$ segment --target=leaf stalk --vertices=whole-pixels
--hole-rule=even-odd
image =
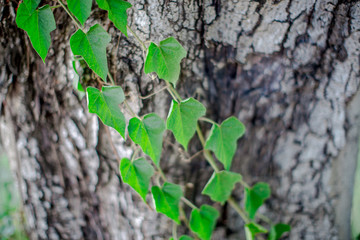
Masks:
[[[241,208],[235,200],[231,197],[228,200],[229,203],[233,208],[243,219],[246,224],[250,223],[250,219],[248,218],[246,214]]]
[[[130,113],[132,116],[133,117],[137,117],[135,118],[141,119],[133,110],[129,104],[128,104],[127,100],[123,100],[125,101],[123,102],[126,108]]]
[[[133,163],[136,157],[139,152],[139,148],[135,148],[137,149],[133,152],[131,159],[131,163]]]
[[[50,7],[51,9],[55,9],[63,6],[60,5],[55,5]]]
[[[187,205],[191,208],[194,209],[200,209],[197,207],[187,199],[183,197],[180,199]]]
[[[166,86],[148,95],[144,96],[139,96],[140,99],[144,100],[149,98],[159,93],[168,88],[168,86]]]
[[[219,124],[214,121],[206,117],[200,117],[199,120],[202,121],[207,122],[214,125],[218,125]]]
[[[132,34],[135,38],[140,44],[144,52],[146,52],[147,48],[145,44],[139,37],[131,28],[131,27],[127,25],[127,28]]]
[[[174,240],[178,240],[177,235],[177,225],[173,220],[172,231],[172,235]]]
[[[110,73],[111,72],[108,72],[108,76],[110,80],[112,85],[115,85],[114,79]]]
[[[58,0],[59,4],[63,7],[66,12],[71,18],[79,29],[81,29],[84,33],[84,30],[81,25],[71,13],[62,0]]]

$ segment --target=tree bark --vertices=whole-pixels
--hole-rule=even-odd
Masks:
[[[293,227],[288,239],[350,239],[350,210],[358,144],[360,111],[359,77],[360,71],[360,1],[314,0],[301,1],[293,0],[222,1],[218,0],[176,1],[140,0],[131,2],[134,6],[129,12],[129,23],[142,39],[157,42],[172,35],[181,42],[188,51],[188,56],[182,63],[179,91],[185,97],[194,96],[208,107],[207,115],[219,122],[234,114],[247,126],[246,135],[239,143],[232,170],[241,173],[248,182],[267,181],[272,189],[272,196],[260,210],[273,220],[288,223]],[[21,192],[30,239],[167,239],[171,234],[170,221],[148,208],[128,186],[120,181],[116,156],[113,151],[112,143],[120,157],[129,157],[132,151],[129,141],[125,142],[113,129],[108,130],[94,115],[88,113],[85,99],[80,100],[72,87],[72,56],[68,40],[76,29],[62,9],[54,10],[57,28],[52,34],[52,45],[45,65],[37,55],[24,32],[15,26],[16,2],[0,0],[0,57],[0,85],[1,135]],[[146,95],[161,88],[162,82],[154,81],[143,72],[143,58],[141,49],[131,35],[126,39],[105,17],[105,12],[95,8],[86,26],[99,22],[111,33],[112,41],[108,48],[110,71],[129,97],[130,104],[141,114],[155,112],[165,118],[170,104],[170,98],[164,91],[149,99],[139,100],[138,95]],[[188,153],[181,151],[171,135],[166,133],[161,165],[173,183],[187,183],[186,193],[197,205],[210,201],[199,193],[211,174],[211,169],[201,157],[186,161],[189,156],[200,150],[198,141],[194,138]],[[242,222],[230,207],[216,205],[222,212],[214,239],[243,239]],[[233,194],[241,202],[241,187]],[[210,126],[203,124],[204,130]]]

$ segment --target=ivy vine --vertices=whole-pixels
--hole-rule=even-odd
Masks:
[[[144,68],[145,74],[156,73],[159,78],[165,81],[167,90],[173,98],[168,116],[165,121],[153,112],[139,117],[126,102],[126,98],[121,87],[116,85],[108,69],[106,46],[111,42],[111,37],[100,24],[95,24],[86,31],[83,26],[90,15],[93,1],[89,0],[67,0],[66,4],[61,0],[56,1],[60,4],[53,6],[47,5],[39,6],[41,0],[23,0],[17,11],[16,22],[18,27],[26,31],[34,48],[44,62],[48,53],[51,42],[50,33],[57,28],[52,10],[59,7],[63,8],[71,18],[78,29],[70,38],[70,46],[75,58],[73,65],[77,74],[76,61],[85,61],[88,67],[101,78],[104,86],[100,89],[90,86],[86,87],[86,93],[89,112],[97,115],[105,125],[114,128],[125,140],[126,126],[130,138],[152,160],[153,165],[144,158],[137,158],[138,151],[135,151],[131,159],[125,158],[121,159],[119,168],[122,180],[133,188],[148,205],[146,197],[149,193],[151,178],[155,177],[156,184],[150,188],[156,211],[165,215],[175,222],[175,228],[171,240],[186,240],[199,238],[203,240],[210,240],[220,213],[212,206],[204,204],[198,207],[184,196],[182,186],[169,182],[161,169],[160,164],[164,132],[169,129],[177,140],[187,152],[188,142],[197,134],[203,147],[203,154],[215,171],[201,193],[207,195],[214,201],[223,204],[227,202],[241,216],[245,224],[246,240],[263,239],[266,235],[269,240],[279,239],[286,232],[290,231],[290,226],[282,223],[275,224],[265,216],[257,213],[258,208],[271,196],[270,186],[266,183],[260,182],[251,187],[242,178],[241,174],[230,171],[232,162],[237,146],[237,141],[245,134],[245,126],[235,117],[231,117],[219,124],[205,117],[206,109],[203,104],[193,98],[183,100],[175,88],[181,71],[180,62],[188,54],[181,44],[173,37],[166,38],[158,44],[151,42],[148,47],[127,24],[127,11],[132,5],[124,0],[96,0],[98,7],[108,12],[108,17],[124,35],[128,37],[128,29],[146,53]],[[239,182],[244,188],[244,207],[240,206],[236,200],[231,197],[231,193]],[[183,223],[191,230],[193,237],[185,235],[178,238],[176,232],[176,224]],[[199,121],[209,122],[212,126],[209,136],[205,138],[199,126]],[[125,118],[119,107],[123,103],[132,115],[127,127]],[[184,213],[184,204],[192,209],[189,220]],[[216,164],[213,153],[219,162],[223,164],[224,170],[220,170]],[[83,86],[78,82],[75,87],[80,91],[84,91]],[[256,222],[258,216],[267,227],[263,226]],[[112,82],[109,86],[107,79]]]

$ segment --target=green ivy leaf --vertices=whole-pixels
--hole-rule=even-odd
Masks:
[[[32,12],[38,7],[38,6],[41,1],[42,0],[25,0],[23,1],[31,13]]]
[[[157,186],[153,186],[151,190],[153,195],[154,201],[155,201],[156,211],[164,214],[175,221],[176,223],[180,224],[179,215],[179,204],[180,200],[183,195],[182,190],[180,186],[172,183],[165,182],[162,188],[161,188]]]
[[[204,116],[206,112],[206,108],[202,104],[193,98],[189,98],[179,103],[177,101],[173,100],[170,108],[169,113],[167,120],[167,129],[172,131],[177,141],[187,150],[188,143],[193,136],[196,130],[197,122],[200,117]]]
[[[143,121],[135,117],[130,120],[128,128],[130,138],[137,144],[139,144],[145,154],[149,155],[156,165],[159,166],[160,157],[161,157],[162,148],[163,134],[165,130],[165,124],[163,120],[159,116],[154,113],[151,113],[144,116]]]
[[[123,181],[131,186],[142,198],[146,203],[146,195],[147,195],[151,177],[153,176],[154,170],[152,166],[143,158],[136,159],[132,162],[126,158],[122,158],[120,166],[120,170],[121,176]]]
[[[260,206],[264,203],[264,201],[270,197],[271,193],[271,192],[270,188],[268,184],[263,182],[260,182],[256,184],[251,188],[245,188],[245,209],[246,211],[249,215],[250,219],[254,219],[256,212]]]
[[[175,85],[179,77],[180,71],[180,63],[183,58],[186,57],[186,51],[176,39],[171,37],[160,42],[159,46],[152,42],[148,49],[144,70],[146,74],[153,72],[157,72],[158,77]]]
[[[212,176],[204,188],[204,189],[201,194],[205,194],[209,196],[213,201],[217,201],[222,203],[222,204],[228,199],[231,194],[231,193],[234,188],[236,183],[241,181],[242,177],[240,174],[235,173],[227,171],[221,171],[217,173],[215,171]]]
[[[28,1],[21,2],[17,11],[16,22],[18,27],[26,31],[34,48],[44,62],[48,52],[51,42],[50,32],[56,29],[56,25],[54,17],[49,5],[45,5],[37,10],[35,10],[40,1]]]
[[[128,2],[121,0],[96,0],[97,3],[100,8],[104,10],[108,11],[108,16],[109,18],[120,31],[127,36],[127,9],[131,7],[132,5]]]
[[[230,169],[233,157],[236,151],[237,145],[237,140],[242,137],[245,132],[245,127],[238,119],[234,117],[230,117],[224,121],[220,126],[218,124],[214,124],[211,130],[211,132],[206,142],[205,148],[213,151],[220,162],[222,162],[226,170]]]
[[[289,225],[281,223],[278,223],[278,224],[271,226],[270,233],[268,239],[269,240],[276,240],[280,239],[282,235],[286,232],[288,232],[292,229],[291,228]]]
[[[98,24],[97,24],[90,28],[90,29],[86,34],[80,29],[71,37],[70,42],[70,46],[72,51],[74,55],[78,55],[82,56],[90,68],[105,81],[108,73],[108,69],[106,53],[106,47],[110,41],[111,38],[107,32]]]
[[[83,25],[91,13],[92,4],[92,0],[67,0],[68,7],[69,9],[75,16],[80,22]]]
[[[125,132],[126,124],[124,116],[120,110],[119,104],[123,102],[125,98],[122,88],[119,86],[104,86],[101,91],[93,87],[87,87],[87,99],[89,112],[97,114],[104,124],[108,126],[112,127],[117,130],[125,140]]]
[[[252,222],[247,224],[246,223],[245,228],[246,240],[255,240],[255,236],[258,234],[262,233],[266,233],[268,232],[267,229],[260,225]]]
[[[193,232],[197,234],[197,236],[203,240],[210,240],[211,238],[212,233],[215,227],[217,219],[219,215],[218,211],[214,208],[208,205],[203,205],[198,209],[193,209],[191,213],[190,220],[190,228]]]

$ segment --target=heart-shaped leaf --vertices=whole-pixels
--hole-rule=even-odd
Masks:
[[[151,190],[153,195],[154,201],[155,201],[156,211],[164,214],[175,221],[176,223],[180,224],[179,215],[179,204],[180,200],[183,195],[182,190],[180,186],[172,183],[165,182],[162,188],[161,188],[157,186],[153,186]]]
[[[108,11],[108,16],[110,20],[114,23],[115,27],[119,29],[126,37],[127,35],[127,9],[131,7],[132,5],[128,2],[121,0],[96,0],[97,3],[100,8],[104,10]]]
[[[212,233],[215,227],[217,219],[219,216],[219,212],[214,208],[208,205],[203,205],[198,209],[193,209],[191,213],[190,220],[190,228],[193,232],[197,234],[197,236],[203,240],[210,240],[211,238]]]
[[[237,182],[241,181],[242,177],[240,174],[235,173],[227,171],[221,171],[217,173],[215,171],[212,176],[204,188],[204,189],[201,194],[205,194],[209,196],[213,201],[217,201],[222,203],[223,204],[229,197]]]
[[[291,228],[289,225],[281,223],[278,223],[278,224],[271,226],[270,230],[270,234],[269,235],[268,240],[276,240],[280,239],[282,235],[286,232],[288,232],[292,229]]]
[[[230,117],[224,121],[221,125],[215,124],[213,126],[210,134],[206,142],[205,148],[213,151],[220,162],[222,162],[226,170],[230,169],[233,157],[235,153],[237,146],[237,140],[242,137],[245,132],[245,127],[238,119],[234,117]]]
[[[87,87],[87,96],[88,108],[90,113],[96,113],[105,125],[112,127],[117,130],[125,140],[125,132],[126,124],[124,116],[120,110],[119,105],[124,101],[125,97],[122,88],[119,86],[106,86],[102,88],[102,92],[93,87]]]
[[[111,38],[107,32],[98,24],[97,24],[90,28],[90,29],[86,34],[80,29],[71,37],[70,42],[70,46],[72,51],[74,55],[78,55],[82,56],[90,68],[105,81],[108,73],[108,69],[106,53],[106,47],[110,41]]]
[[[147,74],[152,72],[156,72],[159,78],[163,79],[175,85],[179,77],[180,71],[180,63],[183,58],[186,57],[186,51],[176,39],[171,37],[160,42],[159,46],[152,42],[148,49],[144,70]]]
[[[271,192],[270,188],[268,184],[263,182],[260,182],[255,184],[252,188],[245,188],[245,209],[246,211],[249,215],[250,219],[254,219],[256,212],[260,206],[264,203],[264,201],[270,197],[271,193]]]
[[[68,7],[71,12],[80,22],[83,25],[90,15],[91,11],[92,4],[92,0],[67,0]]]
[[[246,223],[245,228],[246,240],[255,240],[255,236],[258,234],[262,233],[266,233],[268,232],[267,229],[260,225],[252,222],[247,224]]]
[[[17,11],[16,22],[18,27],[26,31],[35,50],[40,56],[44,63],[48,52],[51,42],[50,32],[56,29],[55,19],[49,5],[45,5],[37,10],[35,10],[40,1],[28,1],[21,2]]]
[[[196,130],[197,122],[200,117],[205,115],[206,109],[201,103],[196,100],[192,98],[189,98],[179,103],[173,100],[170,108],[169,113],[167,120],[167,129],[172,131],[177,141],[187,150],[188,143],[193,136]]]
[[[142,198],[146,203],[146,195],[147,195],[151,177],[153,176],[154,170],[152,166],[143,158],[136,159],[132,162],[126,158],[122,158],[120,166],[120,170],[121,176],[123,181],[131,186]]]
[[[130,138],[137,144],[139,144],[145,154],[149,155],[156,165],[159,166],[160,157],[161,157],[162,148],[163,134],[165,130],[165,124],[163,120],[159,116],[154,113],[151,113],[144,116],[143,120],[136,118],[132,118],[129,123],[128,129]]]

